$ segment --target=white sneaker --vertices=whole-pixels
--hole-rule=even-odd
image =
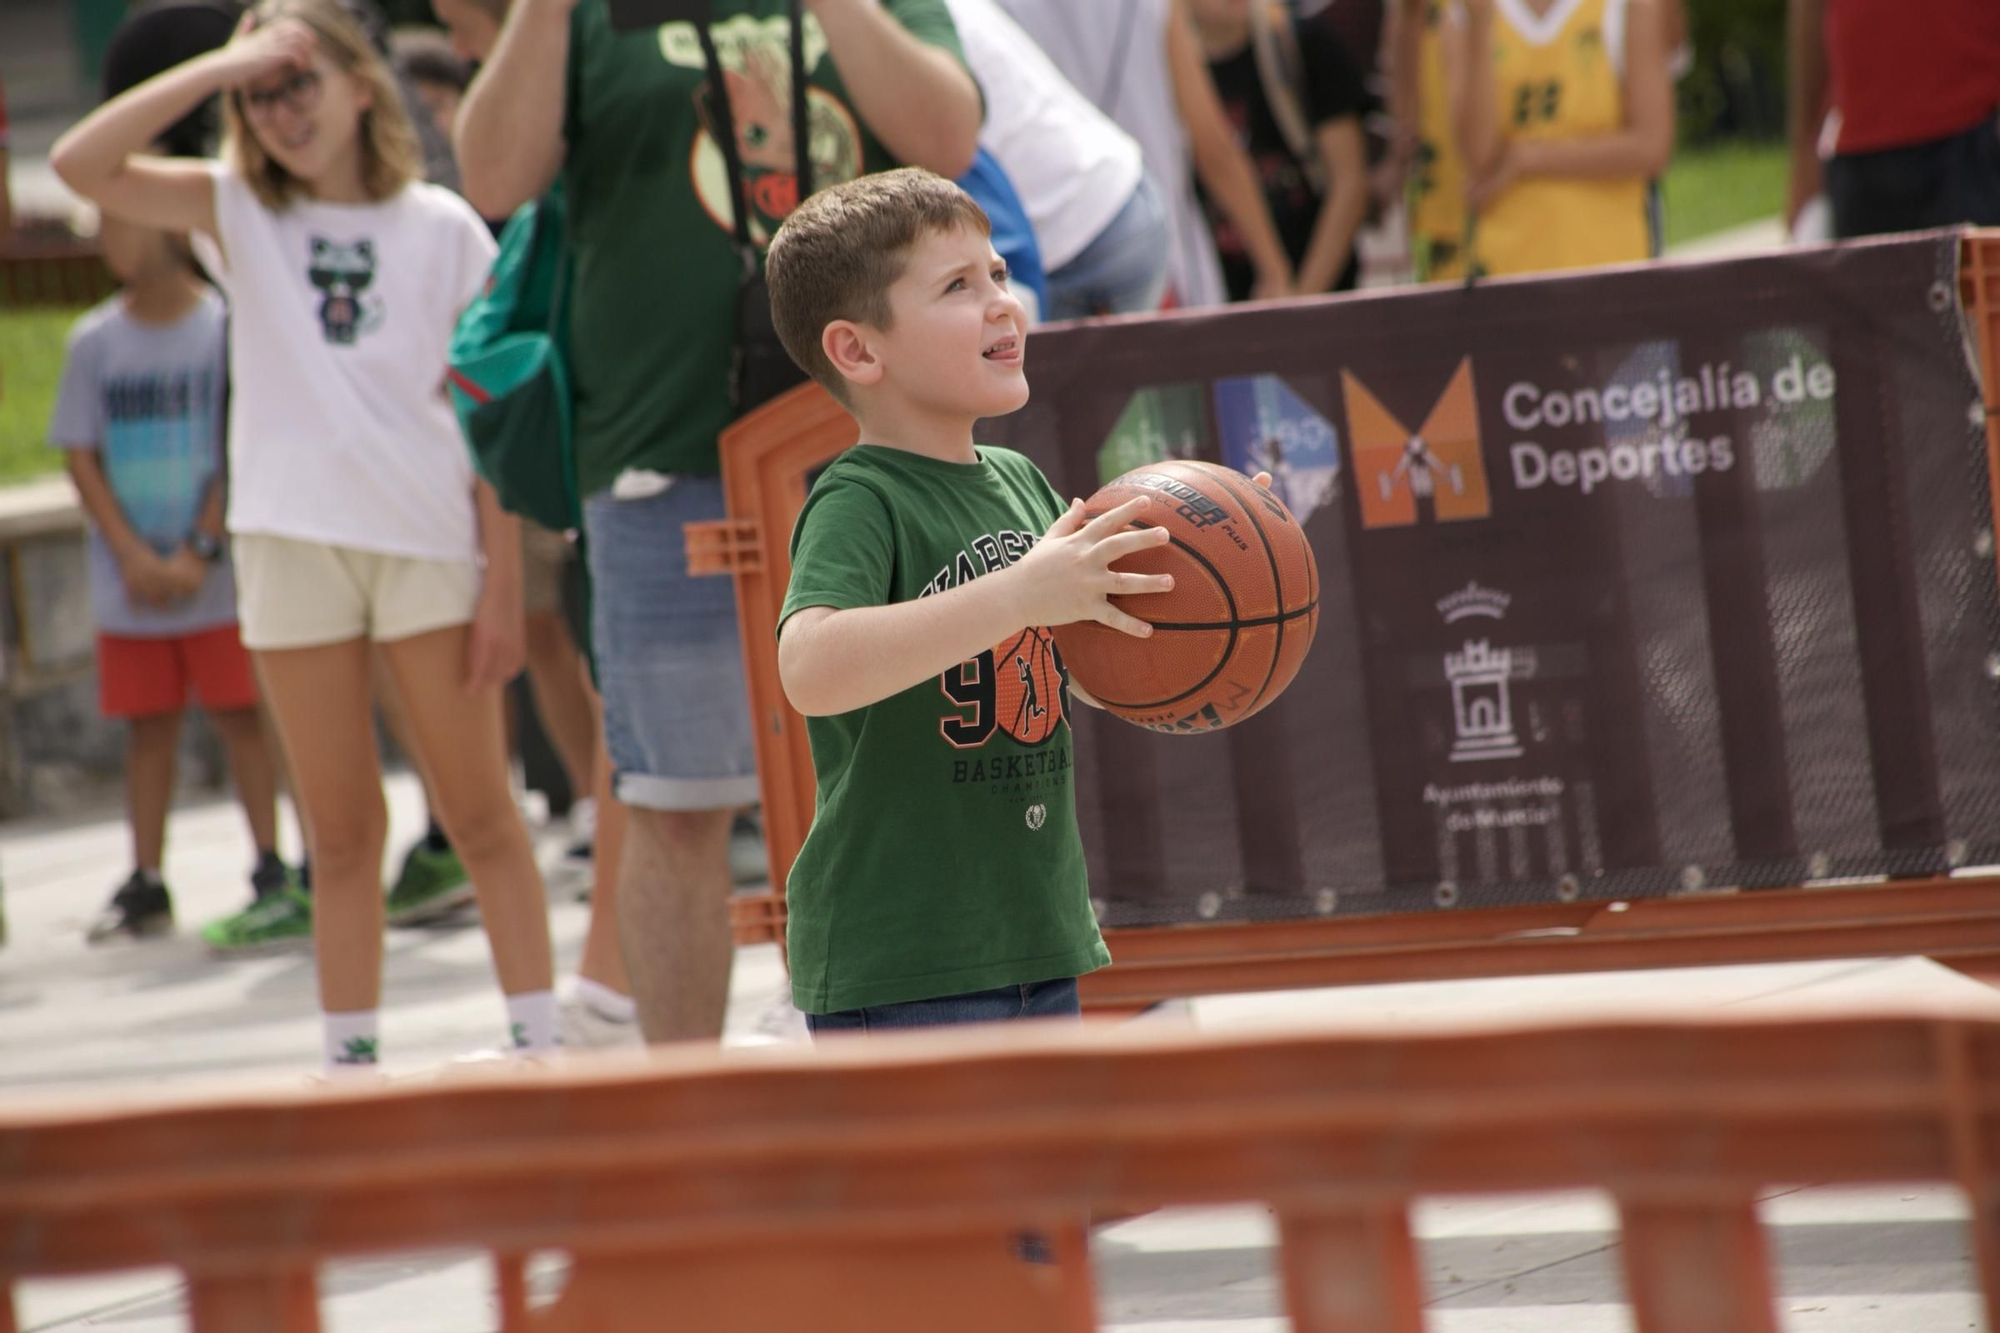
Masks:
[[[787,981],[758,1014],[748,1030],[732,1035],[726,1034],[724,1044],[728,1046],[763,1046],[811,1043],[811,1035],[804,1016],[793,1004],[790,988]]]
[[[567,846],[552,856],[545,856],[542,868],[545,891],[550,900],[568,895],[578,901],[589,901],[594,884],[595,870],[594,856],[587,850],[582,850],[577,846]]]
[[[571,842],[585,844],[594,842],[597,825],[597,809],[594,798],[586,796],[575,800],[571,806],[567,816]]]
[[[559,997],[559,1030],[562,1047],[568,1050],[638,1048],[645,1044],[636,1019],[622,1021],[605,1016],[574,992],[566,992]]]
[[[741,827],[732,831],[729,843],[729,858],[732,880],[738,886],[768,884],[769,874],[765,842],[760,828]]]

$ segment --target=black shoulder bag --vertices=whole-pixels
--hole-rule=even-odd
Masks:
[[[735,342],[730,388],[732,407],[739,417],[807,379],[785,350],[772,321],[768,289],[749,227],[749,201],[730,101],[719,58],[707,23],[695,24],[706,64],[707,92],[716,135],[726,163],[734,215],[734,238],[741,266],[736,297]],[[803,202],[812,191],[808,104],[801,0],[789,0],[791,108],[795,155],[796,203]]]

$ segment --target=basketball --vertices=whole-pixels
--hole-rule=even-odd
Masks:
[[[1115,715],[1156,731],[1185,734],[1219,730],[1251,716],[1278,697],[1295,676],[1310,647],[1317,623],[1318,577],[1311,548],[1295,518],[1278,498],[1232,469],[1204,462],[1171,460],[1130,471],[1107,484],[1087,501],[1091,518],[1143,494],[1154,501],[1148,522],[1171,532],[1171,542],[1127,557],[1114,566],[1121,571],[1174,575],[1174,588],[1164,593],[1112,597],[1120,609],[1155,626],[1150,638],[1135,637],[1091,620],[1055,629],[1057,646],[1073,681]]]

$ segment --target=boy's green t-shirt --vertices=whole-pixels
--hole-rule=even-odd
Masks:
[[[948,996],[1085,974],[1110,963],[1092,912],[1075,810],[1066,678],[1047,628],[1030,628],[997,647],[878,703],[844,714],[806,720],[819,789],[815,821],[787,882],[788,944],[795,1004],[811,1014]],[[879,446],[858,445],[833,462],[813,486],[792,537],[792,572],[780,622],[809,607],[852,609],[903,602],[944,591],[1014,563],[1065,508],[1035,464],[1008,449],[979,448],[977,464],[956,464]]]

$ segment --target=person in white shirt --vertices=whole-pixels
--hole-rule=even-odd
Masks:
[[[946,0],[968,64],[984,94],[986,112],[979,143],[997,160],[1019,194],[1035,233],[1046,274],[1049,302],[1045,317],[1058,320],[1097,314],[1138,313],[1157,309],[1167,284],[1169,224],[1163,197],[1146,166],[1139,144],[1085,97],[1063,75],[1046,54],[994,0]]]
[[[386,64],[338,0],[261,0],[227,46],[189,61],[108,102],[57,142],[51,164],[68,185],[112,215],[191,234],[198,256],[231,301],[230,532],[234,538],[242,638],[252,652],[294,776],[313,861],[318,979],[329,1067],[372,1067],[378,1060],[383,917],[380,877],[386,821],[372,721],[371,640],[387,662],[444,826],[476,883],[516,1049],[555,1045],[557,1026],[547,914],[533,850],[509,790],[500,688],[520,670],[523,652],[519,529],[474,474],[443,389],[448,341],[459,314],[484,284],[495,248],[485,225],[457,195],[421,181],[417,141]],[[226,94],[223,161],[152,158],[143,150],[164,129],[217,92]]]
[[[1261,299],[1290,294],[1293,269],[1268,211],[1261,186],[1224,113],[1190,18],[1179,0],[999,0],[1008,13],[1039,46],[1072,85],[1141,144],[1145,160],[1164,198],[1169,224],[1169,304],[1182,307],[1217,305],[1228,299],[1207,219],[1193,189],[1195,178],[1241,234],[1256,271],[1255,296]]]

